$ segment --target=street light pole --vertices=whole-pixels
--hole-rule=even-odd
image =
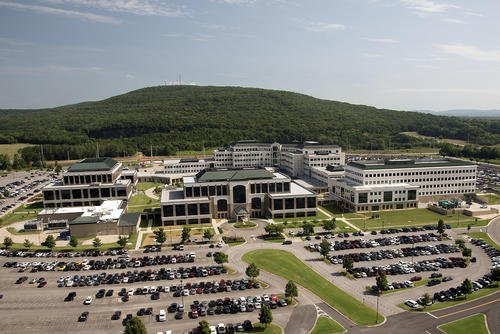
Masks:
[[[184,301],[183,296],[184,298],[184,292],[183,279],[181,279],[181,292],[182,304],[184,307]]]
[[[379,311],[379,300],[380,292],[378,292],[377,295],[377,303],[376,307],[377,305],[376,314],[376,323],[378,323]]]

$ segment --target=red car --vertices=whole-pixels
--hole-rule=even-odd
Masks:
[[[38,288],[42,288],[46,286],[47,284],[47,282],[45,281],[43,281],[38,284]]]
[[[414,281],[412,282],[417,281],[423,280],[422,279],[422,277],[420,276],[415,276],[411,278],[410,281]]]
[[[272,294],[270,297],[271,300],[277,302],[278,301],[278,297],[276,295]]]

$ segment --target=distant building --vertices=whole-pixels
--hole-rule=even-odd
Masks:
[[[476,180],[477,166],[467,161],[446,159],[423,159],[419,160],[405,159],[395,159],[393,160],[362,160],[348,163],[345,167],[345,174],[343,178],[332,180],[331,193],[335,199],[341,202],[343,206],[352,211],[370,211],[411,208],[417,207],[418,200],[423,202],[445,198],[461,197],[465,195],[474,194],[476,190]]]
[[[291,181],[290,177],[264,169],[248,168],[243,169],[209,169],[202,171],[194,176],[183,177],[183,189],[175,190],[163,190],[161,197],[161,215],[163,225],[170,225],[208,223],[213,218],[225,218],[232,220],[248,217],[281,218],[316,216],[316,194]]]
[[[121,200],[108,200],[97,206],[72,207],[56,208],[47,208],[39,212],[37,217],[44,229],[54,229],[54,225],[60,228],[69,228],[71,235],[79,238],[84,237],[93,237],[101,235],[127,235],[131,233],[136,233],[139,226],[140,218],[140,213],[126,213],[126,202]]]
[[[242,140],[230,145],[227,149],[221,150],[215,150],[213,154],[214,166],[216,168],[233,168],[256,167],[270,167],[279,165],[280,153],[280,149],[281,145],[278,143],[266,143],[253,140]]]
[[[185,158],[179,159],[172,159],[164,160],[163,165],[165,174],[190,174],[194,175],[205,169],[215,167],[214,161],[211,159]]]
[[[87,158],[70,166],[66,172],[63,172],[63,177],[61,181],[55,182],[48,185],[43,188],[43,202],[45,208],[61,207],[98,206],[105,200],[123,200],[128,201],[132,194],[133,186],[137,181],[137,171],[123,170],[121,163],[111,158]]]

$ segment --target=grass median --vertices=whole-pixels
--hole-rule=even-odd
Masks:
[[[470,333],[479,334],[489,334],[490,332],[486,326],[486,317],[483,313],[479,313],[474,315],[458,320],[451,322],[438,326],[439,329],[447,334],[466,334]]]
[[[316,324],[310,334],[329,334],[342,333],[346,332],[345,328],[332,319],[328,317],[322,316],[320,316],[317,321]]]
[[[317,295],[330,305],[335,308],[353,321],[361,325],[372,325],[376,324],[377,315],[375,310],[368,307],[330,282],[310,268],[294,255],[288,251],[278,250],[263,249],[249,252],[243,256],[243,260],[249,263],[255,263],[259,268],[293,281],[301,285]],[[383,316],[379,315],[380,321],[383,321]]]

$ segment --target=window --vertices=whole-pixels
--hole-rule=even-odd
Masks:
[[[384,191],[384,202],[388,202],[392,201],[393,196],[392,191]]]
[[[232,190],[233,194],[233,202],[236,203],[246,203],[246,187],[242,185],[236,185],[238,186],[234,186]]]
[[[362,204],[364,203],[368,203],[368,193],[359,193],[358,196],[358,203]]]
[[[72,191],[72,195],[73,199],[78,199],[82,198],[81,194],[81,190],[79,189],[73,189]]]
[[[283,184],[281,183],[277,183],[276,186],[276,192],[281,192],[283,191],[282,187],[283,189]]]
[[[228,207],[227,206],[227,201],[225,199],[221,199],[217,201],[217,210],[220,211],[227,211]]]
[[[307,200],[307,207],[310,208],[315,208],[316,206],[316,198],[314,197],[308,197]]]
[[[275,185],[274,183],[270,183],[269,186],[269,193],[274,193],[275,191]]]
[[[109,198],[110,196],[110,189],[108,188],[102,188],[101,191],[101,197]]]
[[[52,191],[45,191],[43,192],[44,200],[54,200],[54,192]]]
[[[120,197],[126,197],[127,195],[127,193],[126,188],[118,188],[117,191],[117,196]],[[92,189],[91,190],[92,192]]]
[[[261,199],[258,197],[253,197],[251,203],[253,211],[254,210],[260,210],[262,207]]]
[[[209,203],[201,203],[200,206],[200,214],[210,214],[210,210]]]
[[[296,198],[296,207],[297,209],[301,208],[299,209],[305,208],[305,198]]]
[[[193,191],[194,197],[200,197],[200,187],[193,187]]]
[[[289,192],[290,190],[290,184],[291,183],[287,182],[285,183],[284,184],[284,192]]]
[[[173,206],[171,205],[165,205],[167,206],[163,206],[163,216],[168,217],[172,217],[173,215]]]
[[[285,209],[290,210],[290,209],[294,209],[294,199],[292,198],[289,198],[285,199]]]
[[[216,190],[215,186],[209,186],[209,196],[215,196],[216,194]]]
[[[198,213],[198,211],[197,204],[189,204],[187,205],[188,207],[188,215],[197,215]]]
[[[282,210],[283,208],[283,200],[281,199],[275,199],[274,202],[274,210]]]
[[[176,216],[183,216],[187,215],[185,213],[185,205],[183,204],[178,204],[180,205],[175,205],[175,208]]]
[[[193,196],[193,191],[192,187],[187,187],[185,188],[186,196],[186,197],[190,197],[189,198]]]
[[[266,183],[264,184],[262,184],[262,193],[267,193],[268,191],[268,184]]]
[[[409,190],[408,193],[408,200],[416,200],[416,190]]]

